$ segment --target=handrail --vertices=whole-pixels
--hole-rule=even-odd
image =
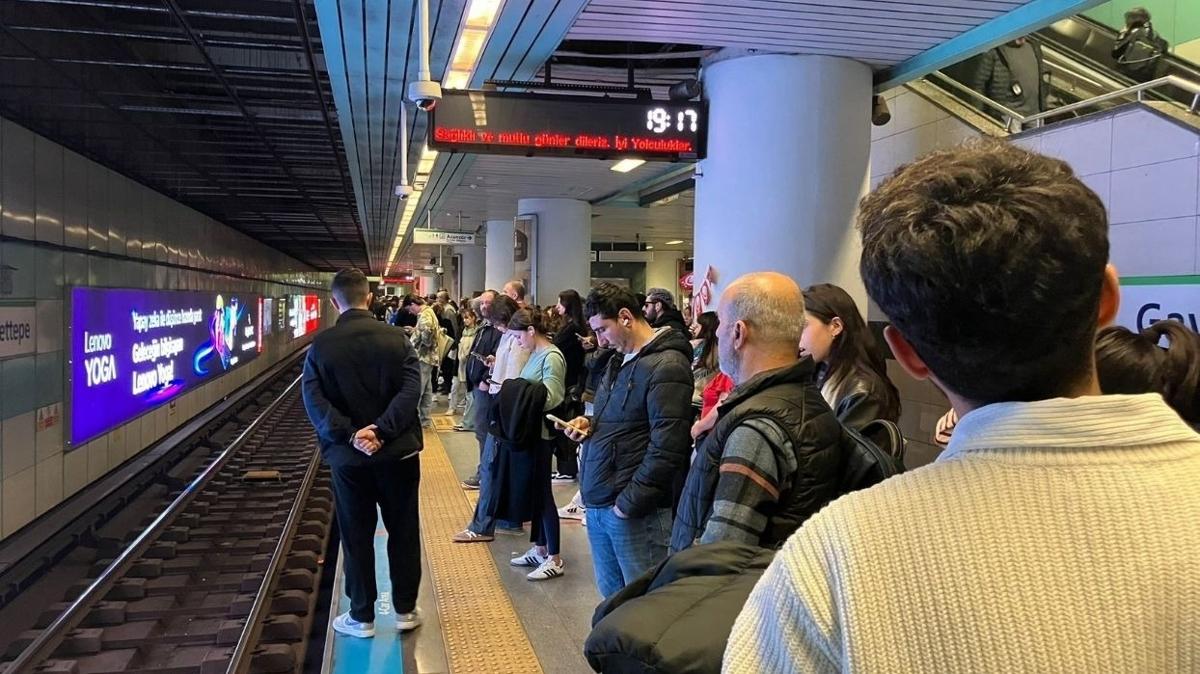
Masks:
[[[1167,76],[1119,89],[1033,115],[1025,116],[1002,105],[939,71],[935,71],[926,76],[933,78],[959,92],[1001,113],[1006,119],[1009,130],[1022,130],[1027,124],[1033,124],[1034,128],[1041,127],[1045,119],[1087,108],[1111,100],[1134,96],[1140,101],[1145,91],[1167,85],[1177,87],[1193,94],[1193,99],[1188,111],[1194,114],[1200,113],[1200,84],[1172,75]]]
[[[314,451],[302,483],[298,491],[265,574],[226,670],[226,674],[243,674],[249,671],[252,662],[253,646],[257,641],[262,629],[262,623],[270,604],[271,597],[278,583],[278,574],[284,564],[308,497],[320,466],[320,453]]]
[[[5,674],[16,674],[32,671],[37,664],[52,654],[66,632],[76,627],[83,617],[82,613],[107,593],[117,579],[150,544],[199,493],[260,426],[263,421],[279,407],[282,402],[297,386],[302,378],[297,377],[280,396],[264,409],[244,431],[151,522],[83,592],[8,665]]]
[[[1050,110],[1021,118],[1022,125],[1034,122],[1036,126],[1041,126],[1041,121],[1047,118],[1081,109],[1110,100],[1126,97],[1132,94],[1137,95],[1140,101],[1142,92],[1165,85],[1175,86],[1193,94],[1194,98],[1189,111],[1195,114],[1200,106],[1200,84],[1195,83],[1173,75],[1169,75],[1156,79],[1130,86]]]
[[[1022,115],[991,99],[979,92],[959,82],[940,71],[934,71],[925,76],[936,79],[963,94],[1001,113],[1008,122],[1007,127],[1012,131],[1012,121],[1023,119]]]

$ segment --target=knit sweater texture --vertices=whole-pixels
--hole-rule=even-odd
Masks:
[[[725,672],[1200,672],[1200,438],[1156,394],[1137,396],[1100,396],[988,405],[962,417],[949,445],[936,462],[833,502],[790,538],[754,590],[734,626],[724,658]]]

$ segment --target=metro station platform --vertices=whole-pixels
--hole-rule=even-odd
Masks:
[[[578,521],[562,520],[562,549],[567,571],[563,577],[534,583],[524,578],[528,570],[510,566],[509,560],[529,550],[528,525],[524,536],[498,533],[492,543],[454,544],[450,538],[470,520],[478,492],[463,490],[459,482],[475,471],[479,448],[473,433],[452,431],[455,417],[435,416],[436,432],[426,431],[420,497],[423,555],[423,574],[418,604],[423,626],[402,635],[396,632],[386,562],[386,533],[381,525],[376,532],[377,576],[380,598],[377,603],[376,636],[368,640],[336,634],[329,625],[322,672],[337,674],[424,674],[508,672],[517,673],[573,673],[590,671],[582,652],[594,609],[600,598],[595,586],[585,528]],[[330,621],[348,607],[339,556]],[[568,503],[577,488],[577,483],[555,484],[555,498],[560,506]]]

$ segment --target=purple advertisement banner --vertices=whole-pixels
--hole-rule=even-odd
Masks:
[[[70,362],[70,443],[74,446],[90,440],[256,357],[261,349],[259,296],[208,292],[158,291],[77,287],[71,290]]]

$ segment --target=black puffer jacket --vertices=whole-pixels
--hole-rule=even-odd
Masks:
[[[626,364],[620,354],[612,357],[596,395],[590,437],[582,447],[581,496],[586,507],[607,507],[615,505],[628,517],[645,517],[657,508],[671,507],[673,482],[677,474],[685,470],[690,449],[691,399],[693,383],[690,365],[692,347],[683,334],[673,329],[661,332]]]
[[[628,673],[712,673],[721,671],[723,654],[734,623],[754,586],[774,557],[774,551],[741,544],[723,542],[694,547],[669,557],[653,569],[601,603],[594,614],[592,631],[585,644],[585,654],[593,670],[607,674]]]

